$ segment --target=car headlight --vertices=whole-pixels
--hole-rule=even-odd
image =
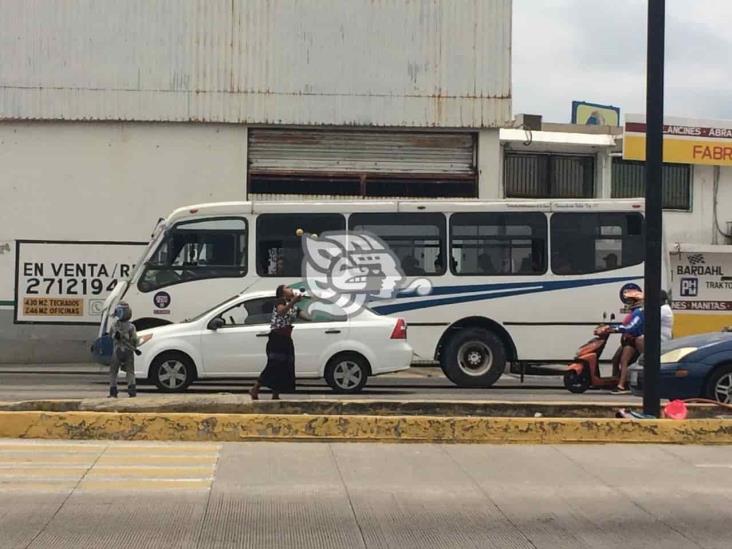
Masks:
[[[668,352],[663,354],[660,358],[660,363],[663,364],[674,363],[678,362],[688,355],[698,350],[696,347],[683,347]]]
[[[139,337],[139,345],[137,346],[141,346],[150,340],[153,336],[153,334],[146,334],[144,335]]]

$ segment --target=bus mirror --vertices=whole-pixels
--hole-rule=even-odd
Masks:
[[[614,313],[612,313],[610,318],[611,322],[615,320],[616,317]]]
[[[225,321],[221,318],[220,317],[216,317],[210,321],[208,325],[208,329],[215,331],[216,331],[221,328],[225,325]]]

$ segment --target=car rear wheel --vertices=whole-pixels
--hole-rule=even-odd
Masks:
[[[441,356],[441,366],[446,376],[454,383],[459,386],[470,387],[487,387],[493,385],[504,372],[506,364],[506,352],[502,341],[492,332],[487,330],[474,328],[461,330],[450,338]]]
[[[732,404],[732,364],[719,367],[714,371],[707,385],[707,397],[718,402],[726,404]]]
[[[362,356],[354,354],[342,354],[331,359],[326,367],[325,374],[326,381],[333,390],[339,393],[356,393],[361,391],[366,384],[369,370],[368,363]]]
[[[195,367],[192,360],[186,355],[181,353],[164,353],[155,358],[151,366],[150,374],[150,378],[160,391],[170,393],[185,391],[195,378]]]

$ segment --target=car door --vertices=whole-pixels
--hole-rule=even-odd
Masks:
[[[206,374],[211,375],[231,377],[245,377],[258,375],[263,369],[266,363],[266,345],[272,309],[274,305],[274,297],[247,300],[236,304],[218,315],[226,324],[217,330],[206,329],[201,335],[201,350]]]
[[[301,310],[307,313],[310,308],[309,319],[300,317],[294,322],[293,337],[295,352],[296,375],[304,377],[319,377],[323,363],[329,356],[329,348],[340,339],[347,338],[349,334],[349,324],[346,314],[333,306],[329,305],[330,311],[317,311],[310,309],[311,302],[307,298],[298,305]]]

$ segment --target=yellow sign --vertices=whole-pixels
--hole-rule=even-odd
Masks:
[[[84,305],[83,299],[75,298],[59,298],[43,297],[31,298],[25,297],[23,300],[23,314],[29,316],[83,316]]]
[[[689,119],[667,119],[664,124],[663,147],[663,162],[704,165],[732,166],[732,121],[719,121],[715,122]],[[644,118],[635,115],[626,115],[623,145],[623,159],[645,161],[646,135],[646,126]]]

